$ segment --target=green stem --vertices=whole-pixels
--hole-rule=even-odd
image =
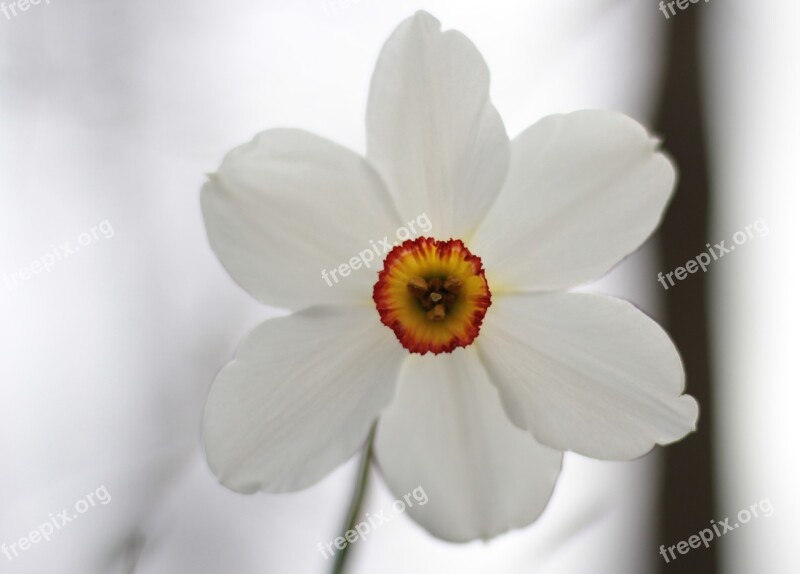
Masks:
[[[356,485],[347,518],[344,528],[343,533],[354,529],[356,521],[360,514],[368,484],[372,455],[373,443],[377,424],[373,424],[366,442],[358,474],[358,481]],[[332,574],[343,574],[345,571],[345,564],[348,556],[349,544],[337,554],[335,562],[333,566]]]

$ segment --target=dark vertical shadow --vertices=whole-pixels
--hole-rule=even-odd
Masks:
[[[661,229],[659,244],[665,273],[680,266],[703,251],[710,239],[708,230],[709,178],[705,121],[699,77],[701,19],[704,6],[699,3],[663,22],[668,29],[668,46],[666,68],[656,129],[665,138],[665,146],[676,160],[680,175],[678,188]],[[673,545],[707,527],[715,516],[715,473],[712,446],[712,423],[713,417],[707,303],[708,298],[706,274],[697,273],[671,287],[665,294],[667,305],[667,326],[682,355],[687,375],[687,390],[700,401],[701,414],[697,432],[683,441],[664,450],[665,463],[660,503],[659,544]],[[715,574],[720,571],[716,544],[709,549],[702,546],[682,555],[675,550],[676,560],[659,558],[662,573]]]

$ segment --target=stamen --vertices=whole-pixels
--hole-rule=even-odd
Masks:
[[[442,321],[445,317],[446,313],[444,305],[437,305],[427,313],[427,317],[431,320],[436,321]]]
[[[409,282],[407,286],[409,291],[410,292],[415,295],[427,293],[428,289],[428,285],[424,279],[420,277],[413,277]]]
[[[454,294],[458,293],[463,283],[458,277],[448,276],[444,283],[444,289]]]

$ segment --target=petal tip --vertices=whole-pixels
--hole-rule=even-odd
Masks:
[[[409,19],[417,23],[428,26],[432,26],[435,30],[433,31],[441,31],[441,21],[437,18],[425,10],[421,9],[414,13],[414,15]]]

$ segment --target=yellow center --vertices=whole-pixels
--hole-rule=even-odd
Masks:
[[[414,240],[409,240],[396,247],[388,254],[373,290],[373,297],[382,322],[394,331],[401,344],[411,352],[420,354],[450,352],[455,348],[469,346],[478,335],[483,318],[491,302],[491,295],[479,257],[473,256],[460,240],[442,241],[424,237]]]

